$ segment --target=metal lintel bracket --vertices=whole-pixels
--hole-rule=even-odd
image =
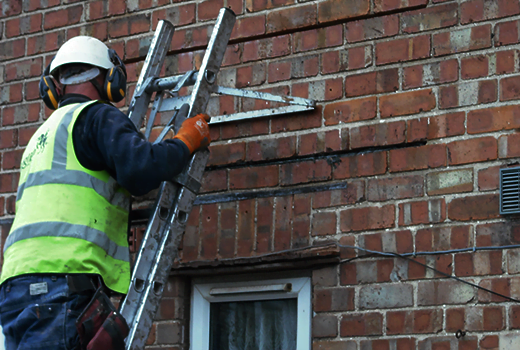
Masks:
[[[285,96],[256,91],[226,87],[215,85],[212,92],[217,95],[225,95],[246,98],[263,100],[267,101],[287,104],[287,106],[242,112],[235,113],[227,115],[212,116],[210,124],[214,124],[256,118],[277,115],[307,111],[315,109],[316,103],[314,100],[291,96]],[[177,91],[180,89],[179,85],[186,86],[192,85],[197,78],[197,72],[193,72],[187,79],[187,75],[169,77],[157,79],[149,87],[155,91],[162,92],[174,87]],[[163,100],[160,106],[159,112],[165,112],[179,109],[181,105],[188,101],[188,96],[174,96]]]

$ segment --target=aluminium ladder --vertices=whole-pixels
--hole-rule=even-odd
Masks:
[[[177,111],[154,142],[160,142],[170,129],[176,132],[185,119],[205,112],[212,93],[259,99],[289,104],[289,106],[231,114],[212,118],[211,124],[250,118],[312,110],[315,106],[315,101],[302,98],[287,96],[278,96],[265,93],[218,86],[216,80],[235,21],[235,15],[230,9],[222,8],[219,13],[200,68],[198,72],[190,71],[183,75],[164,78],[159,77],[174,31],[173,25],[167,21],[160,21],[155,32],[129,107],[128,116],[137,128],[140,128],[146,114],[154,92],[156,93],[145,131],[145,137],[149,139],[154,120],[158,112]],[[131,329],[125,341],[126,350],[135,350],[144,348],[163,293],[164,287],[175,259],[178,255],[178,247],[183,235],[188,217],[200,187],[206,164],[209,157],[209,149],[204,149],[194,153],[185,169],[172,181],[162,182],[155,205],[136,259],[127,296],[121,302],[120,311]],[[177,96],[181,87],[194,85],[189,96]],[[172,97],[165,99],[165,93]]]

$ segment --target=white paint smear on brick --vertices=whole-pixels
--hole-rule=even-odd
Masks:
[[[474,105],[478,103],[478,98],[479,82],[469,82],[458,85],[459,106],[465,106]]]
[[[471,41],[471,28],[470,28],[462,30],[450,32],[450,43],[453,51],[457,52],[468,47]]]

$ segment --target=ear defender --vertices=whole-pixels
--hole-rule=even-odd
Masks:
[[[109,57],[112,62],[115,66],[109,69],[106,75],[104,86],[104,90],[106,93],[106,95],[111,102],[118,102],[122,100],[125,96],[127,75],[126,70],[124,64],[117,54],[114,49],[109,49]]]
[[[43,100],[45,104],[49,109],[54,110],[58,108],[59,101],[61,96],[58,93],[52,76],[50,73],[50,62],[44,71],[41,77],[39,84],[39,95]]]

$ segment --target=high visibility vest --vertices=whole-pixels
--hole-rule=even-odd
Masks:
[[[123,188],[105,171],[92,171],[82,166],[77,159],[73,146],[72,131],[78,116],[83,109],[96,101],[91,101],[86,103],[67,105],[56,110],[50,117],[36,132],[29,142],[21,160],[20,177],[17,194],[16,215],[4,248],[4,263],[0,279],[0,284],[12,277],[25,274],[44,273],[83,274],[97,274],[102,277],[107,287],[119,293],[127,293],[130,280],[130,267],[127,234],[130,194]]]

